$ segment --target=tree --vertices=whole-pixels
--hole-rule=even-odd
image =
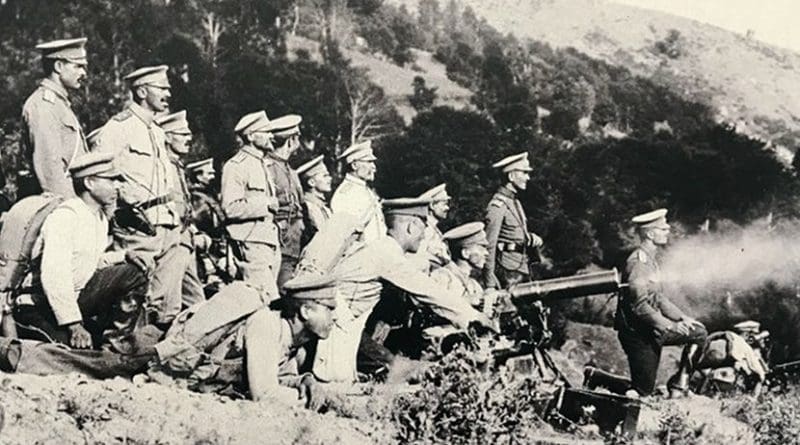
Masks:
[[[420,76],[415,76],[412,82],[413,92],[412,94],[408,96],[409,101],[414,109],[418,112],[426,111],[432,107],[437,97],[436,91],[437,87],[427,87],[425,79]]]

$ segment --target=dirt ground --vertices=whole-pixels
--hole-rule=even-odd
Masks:
[[[77,375],[39,377],[26,375],[0,374],[0,403],[2,407],[0,443],[4,445],[53,444],[247,444],[259,443],[280,444],[345,444],[396,443],[395,429],[388,414],[393,398],[399,393],[414,391],[415,387],[401,382],[408,376],[420,370],[420,362],[404,361],[388,383],[367,386],[368,395],[350,396],[352,410],[347,418],[330,413],[321,416],[299,406],[279,402],[261,403],[230,399],[214,395],[193,393],[152,383],[131,382],[120,378],[103,381],[92,381]],[[640,416],[638,443],[658,443],[657,436],[665,416],[671,413],[683,413],[703,435],[704,442],[730,445],[754,443],[749,426],[721,414],[723,401],[694,396],[687,399],[651,401],[645,405]],[[583,365],[590,363],[625,375],[626,362],[613,331],[604,327],[571,323],[568,327],[569,340],[562,350],[553,352],[553,358],[573,383],[581,385]],[[529,437],[540,443],[603,443],[599,440],[586,440],[564,433],[541,431],[541,437]],[[664,358],[662,377],[668,375],[678,355],[670,351]]]
[[[298,406],[253,403],[249,401],[233,400],[213,395],[192,393],[151,383],[135,384],[121,378],[103,381],[90,381],[78,375],[68,375],[43,377],[4,374],[0,379],[0,402],[4,410],[4,424],[0,432],[0,443],[5,445],[58,444],[248,444],[260,443],[281,444],[357,444],[386,443],[392,433],[378,424],[371,423],[368,419],[356,420],[329,415],[319,415]]]

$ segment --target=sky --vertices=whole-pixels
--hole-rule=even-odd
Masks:
[[[662,11],[708,23],[744,34],[749,29],[755,30],[755,39],[800,52],[800,27],[797,22],[800,18],[800,0],[612,0],[615,2]]]

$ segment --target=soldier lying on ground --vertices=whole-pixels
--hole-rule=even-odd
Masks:
[[[297,401],[299,392],[308,405],[314,406],[323,400],[320,396],[323,392],[312,375],[299,373],[306,359],[306,346],[320,338],[325,339],[332,329],[336,304],[336,283],[329,277],[305,274],[288,281],[285,285],[287,295],[272,303],[272,309],[264,308],[265,301],[272,300],[240,281],[224,287],[212,298],[180,314],[164,340],[155,346],[158,356],[157,362],[147,374],[156,381],[173,384],[202,392],[213,392],[226,394],[245,393],[255,401],[272,400]]]
[[[78,196],[64,201],[46,218],[33,249],[33,256],[40,258],[39,265],[23,280],[23,292],[16,297],[15,318],[20,326],[20,334],[32,336],[36,339],[65,343],[80,349],[89,348],[108,338],[110,334],[123,334],[131,331],[147,288],[146,272],[149,266],[132,251],[120,251],[106,252],[109,242],[108,231],[109,223],[105,212],[115,207],[118,187],[122,180],[121,173],[112,166],[112,154],[91,153],[77,157],[69,169]]]

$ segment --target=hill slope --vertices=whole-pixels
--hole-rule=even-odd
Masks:
[[[434,59],[428,51],[412,50],[415,56],[414,69],[402,67],[372,55],[349,49],[342,49],[345,55],[353,66],[367,69],[371,80],[383,89],[386,95],[406,122],[410,122],[416,112],[407,98],[413,93],[412,83],[415,76],[420,76],[426,80],[426,86],[436,88],[437,97],[434,105],[449,106],[458,109],[471,107],[470,100],[472,93],[467,89],[448,79],[445,67]],[[318,42],[298,36],[287,36],[287,46],[291,54],[299,50],[305,50],[316,60],[321,60]]]
[[[461,4],[470,6],[476,14],[501,32],[545,42],[555,47],[572,47],[593,57],[628,68],[633,72],[670,87],[687,98],[712,104],[717,111],[719,120],[734,124],[741,132],[793,148],[800,140],[800,91],[796,87],[800,82],[800,55],[714,26],[659,12],[618,4],[604,0],[460,0]],[[677,47],[680,51],[673,58],[655,49],[657,42],[663,42],[672,30],[678,31]],[[419,0],[392,0],[414,11]]]

